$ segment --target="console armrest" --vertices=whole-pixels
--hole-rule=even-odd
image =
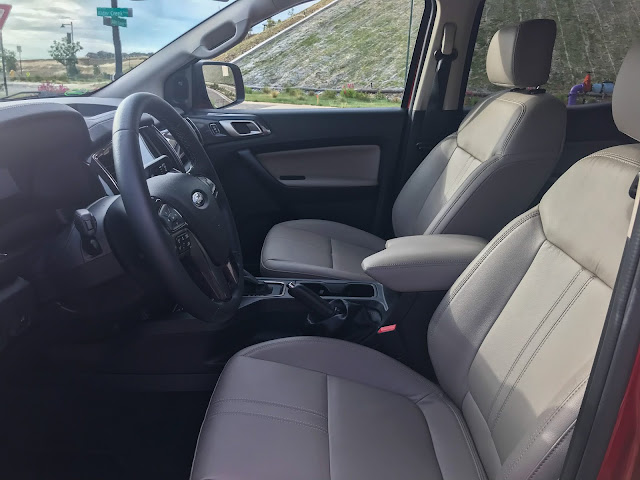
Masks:
[[[486,245],[487,241],[478,237],[459,235],[435,234],[404,237],[397,238],[387,241],[385,249],[364,259],[362,265],[365,272],[374,279],[392,290],[399,292],[419,292],[448,290],[464,270]]]

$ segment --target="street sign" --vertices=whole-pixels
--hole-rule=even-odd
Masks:
[[[8,17],[12,7],[12,5],[4,4],[0,4],[0,29],[1,31]]]
[[[127,27],[127,21],[125,18],[111,17],[103,17],[103,25],[113,27],[117,26],[120,27]]]
[[[101,7],[97,7],[97,16],[106,17],[113,17],[111,18],[120,17],[133,17],[133,8],[117,8]]]
[[[123,27],[127,27],[127,22],[126,18],[112,17],[111,20],[111,25],[114,26]]]

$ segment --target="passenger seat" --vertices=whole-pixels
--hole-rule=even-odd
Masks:
[[[486,68],[489,81],[507,89],[485,99],[472,110],[456,132],[443,140],[431,151],[406,183],[396,200],[392,213],[392,222],[396,236],[431,234],[464,234],[490,238],[512,219],[527,209],[554,169],[563,147],[566,125],[566,109],[561,101],[539,88],[548,81],[557,26],[553,20],[537,19],[500,29],[493,37],[488,50]],[[273,227],[266,237],[261,256],[261,274],[270,277],[330,278],[352,280],[370,280],[361,267],[362,259],[385,248],[385,240],[353,227],[325,220],[296,220],[282,223]]]

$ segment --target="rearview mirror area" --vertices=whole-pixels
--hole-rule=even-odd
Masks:
[[[199,62],[194,70],[194,107],[206,109],[220,109],[241,103],[244,99],[245,95],[244,84],[239,67],[233,64],[221,62]]]

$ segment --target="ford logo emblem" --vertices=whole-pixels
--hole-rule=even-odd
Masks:
[[[192,201],[195,206],[199,208],[203,207],[205,202],[205,197],[203,193],[199,191],[195,191],[192,195]]]

